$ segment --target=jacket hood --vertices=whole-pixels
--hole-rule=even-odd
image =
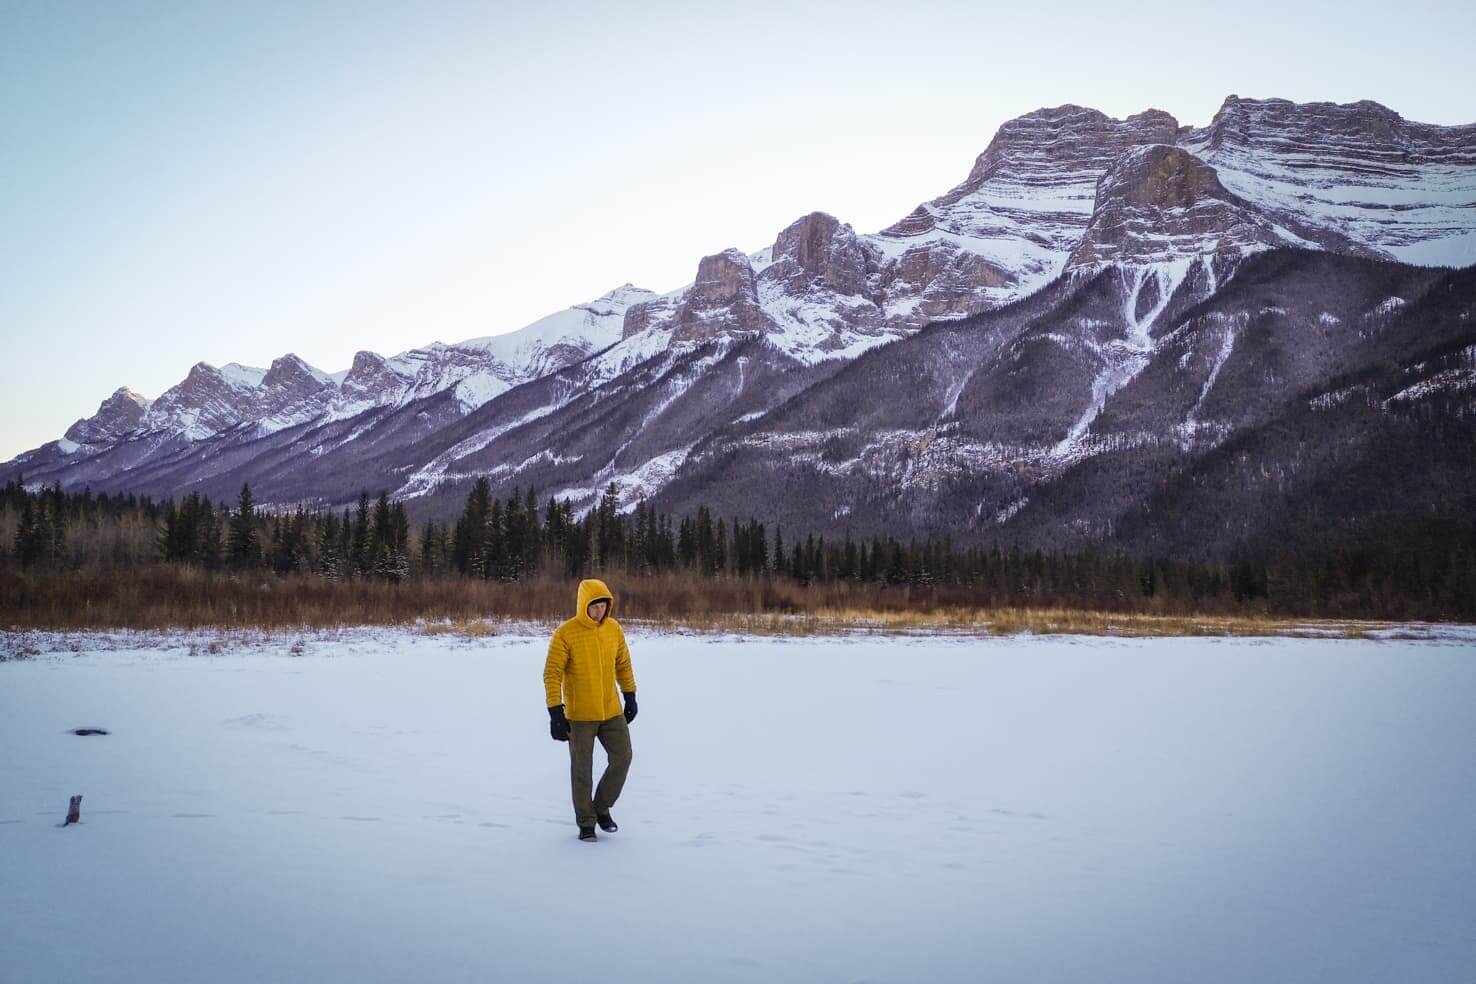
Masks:
[[[613,617],[615,605],[615,600],[613,594],[602,580],[595,579],[585,579],[580,582],[577,595],[576,619],[586,626],[594,627],[599,624],[587,615],[587,608],[590,603],[603,599],[608,599],[610,604],[605,621],[609,621]]]

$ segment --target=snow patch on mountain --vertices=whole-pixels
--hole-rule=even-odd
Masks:
[[[453,391],[459,403],[466,412],[483,405],[499,394],[508,390],[510,386],[506,381],[487,373],[477,373],[464,378],[455,384]]]
[[[221,367],[218,371],[220,376],[232,386],[242,389],[255,388],[261,384],[267,370],[262,368],[247,366],[232,362]]]
[[[1385,406],[1402,402],[1411,402],[1428,398],[1437,394],[1459,392],[1476,389],[1476,369],[1468,368],[1455,368],[1441,371],[1419,382],[1397,392],[1385,400]]]
[[[455,348],[482,351],[506,365],[525,368],[539,364],[540,359],[548,350],[563,346],[587,354],[607,347],[620,339],[626,312],[632,305],[657,298],[654,292],[627,283],[593,300],[544,317],[518,330],[504,334],[478,337],[456,343]]]
[[[555,499],[568,499],[575,507],[576,515],[582,516],[597,505],[600,498],[613,482],[616,489],[619,512],[626,513],[632,511],[643,500],[649,498],[670,482],[689,456],[691,449],[689,445],[654,456],[632,468],[616,469],[612,462],[594,475],[589,483],[562,488],[552,493]]]
[[[1192,264],[1210,262],[1200,256],[1144,267],[1120,269],[1123,291],[1121,315],[1126,331],[1121,339],[1114,339],[1102,347],[1103,363],[1092,383],[1092,400],[1063,439],[1053,448],[1052,454],[1057,460],[1080,456],[1084,449],[1081,441],[1092,423],[1100,414],[1108,398],[1137,376],[1148,363],[1155,346],[1151,330],[1186,276]],[[1145,288],[1152,288],[1155,292],[1151,308],[1140,317],[1138,311]]]
[[[558,404],[550,404],[530,411],[517,419],[500,425],[487,428],[465,439],[438,455],[411,475],[408,481],[395,492],[395,498],[411,498],[429,493],[444,481],[476,478],[476,472],[458,473],[449,470],[456,461],[484,448],[502,434],[546,415],[557,409]]]
[[[1466,266],[1476,260],[1476,125],[1440,126],[1410,122],[1376,102],[1296,104],[1282,99],[1253,100],[1230,96],[1207,127],[1187,132],[1179,144],[1215,168],[1227,189],[1279,218],[1288,226],[1340,238],[1371,253],[1423,265]]]

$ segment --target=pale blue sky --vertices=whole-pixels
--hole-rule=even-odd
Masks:
[[[1411,119],[1446,124],[1476,122],[1476,76],[1468,50],[1476,23],[1471,4],[1340,4],[1319,12],[1294,3],[1193,5],[908,3],[867,5],[639,3],[616,5],[409,3],[0,3],[0,460],[57,436],[121,384],[154,398],[200,360],[263,365],[291,350],[328,372],[346,367],[361,347],[382,352],[506,331],[628,281],[666,291],[690,280],[699,256],[731,246],[756,250],[799,214],[823,208],[867,232],[959,182],[1002,121],[1041,106],[1075,102],[1121,116],[1154,106],[1202,126],[1227,95],[1384,103]]]

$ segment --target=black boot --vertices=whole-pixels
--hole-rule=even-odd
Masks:
[[[597,839],[594,827],[589,827],[581,826],[579,829],[579,839],[582,841],[593,841]]]
[[[602,830],[608,833],[612,833],[618,831],[618,826],[609,812],[597,814],[597,822]]]

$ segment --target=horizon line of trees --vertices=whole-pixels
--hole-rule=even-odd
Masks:
[[[630,577],[682,571],[700,577],[783,578],[802,584],[848,582],[895,586],[973,588],[985,597],[1034,604],[1117,603],[1164,599],[1188,606],[1210,603],[1308,612],[1325,610],[1333,598],[1365,597],[1374,608],[1404,599],[1434,617],[1476,617],[1476,550],[1458,549],[1443,563],[1365,552],[1349,557],[1243,556],[1226,563],[1136,556],[1090,548],[1075,552],[1028,551],[996,544],[955,547],[949,539],[792,535],[758,520],[717,517],[705,505],[679,518],[641,502],[622,512],[614,483],[582,517],[568,499],[547,498],[541,507],[533,488],[498,499],[485,476],[473,483],[456,522],[411,526],[403,503],[362,490],[354,507],[259,511],[248,483],[243,485],[234,506],[192,493],[178,502],[135,495],[64,491],[59,484],[29,492],[19,478],[0,488],[0,562],[24,568],[72,569],[94,562],[130,568],[150,563],[192,563],[210,570],[256,570],[311,574],[334,580],[371,577],[395,582],[414,577],[465,577],[514,582],[541,575],[571,577],[614,571]]]

